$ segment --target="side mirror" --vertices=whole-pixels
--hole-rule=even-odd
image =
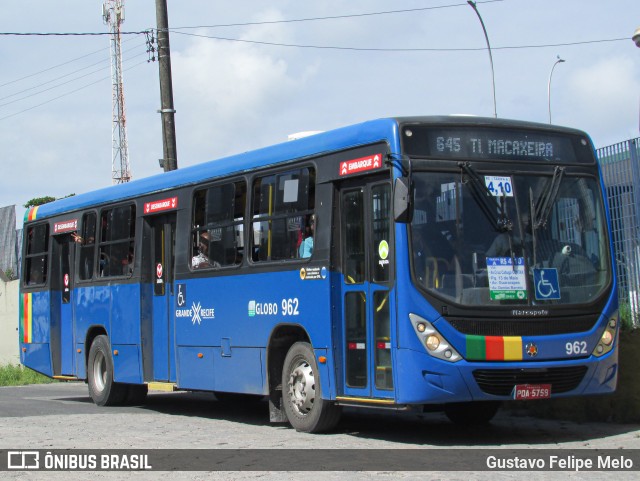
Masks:
[[[406,177],[400,177],[395,179],[394,190],[394,203],[393,207],[394,211],[394,218],[397,223],[411,223],[413,212],[413,208],[411,200],[412,198],[412,192],[410,178]]]

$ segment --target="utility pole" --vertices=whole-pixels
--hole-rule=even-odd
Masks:
[[[157,39],[161,104],[160,112],[162,121],[163,149],[163,157],[160,161],[161,166],[165,172],[177,169],[177,160],[176,145],[173,97],[170,55],[167,6],[166,0],[156,0],[157,34]]]
[[[112,87],[112,184],[128,183],[131,179],[131,173],[129,163],[125,107],[122,70],[121,37],[121,25],[124,20],[124,0],[105,0],[102,11],[104,23],[108,25],[110,31]]]

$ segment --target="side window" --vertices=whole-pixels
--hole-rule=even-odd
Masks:
[[[194,192],[194,203],[192,239],[192,268],[197,269],[238,265],[243,261],[244,249],[243,226],[247,192],[246,183],[241,181],[211,187]]]
[[[315,171],[309,167],[301,169],[257,178],[253,183],[252,236],[252,258],[254,262],[277,260],[297,259],[311,256],[313,252],[313,232],[316,220],[313,214],[315,203]]]
[[[25,285],[32,286],[44,285],[47,280],[49,227],[47,223],[27,228],[27,235],[25,241],[27,244],[26,252]]]
[[[82,222],[82,234],[80,240],[80,251],[79,274],[79,278],[82,280],[87,280],[93,277],[95,262],[95,250],[96,244],[95,240],[96,234],[96,214],[92,212],[84,215]]]
[[[374,282],[388,282],[390,277],[390,261],[389,256],[392,251],[391,246],[391,221],[390,217],[391,201],[390,184],[381,184],[372,187],[371,193],[372,197],[372,238],[373,244],[371,247],[373,255],[371,257],[371,270]]]
[[[106,277],[132,275],[135,229],[135,206],[128,205],[105,210],[101,213],[98,271],[99,277]]]

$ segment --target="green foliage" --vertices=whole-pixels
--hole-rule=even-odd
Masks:
[[[24,208],[28,208],[38,206],[58,200],[54,197],[48,196],[33,198],[23,205]],[[61,199],[70,197],[75,196],[75,192],[64,197],[58,198]]]
[[[16,276],[12,269],[11,268],[7,268],[5,272],[5,276],[10,280],[12,280],[16,278]]]
[[[0,386],[13,386],[33,384],[48,383],[54,382],[54,380],[23,366],[19,365],[17,366],[9,364],[5,366],[0,366]]]
[[[56,200],[54,197],[48,196],[43,196],[45,197],[40,197],[34,198],[28,201],[23,205],[26,209],[27,208],[38,206],[55,201]]]
[[[620,316],[621,328],[622,332],[629,332],[635,329],[637,326],[634,325],[632,314],[631,307],[629,303],[621,304],[619,310]]]

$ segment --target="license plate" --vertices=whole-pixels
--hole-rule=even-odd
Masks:
[[[547,399],[551,397],[551,384],[523,384],[521,385],[517,385],[514,387],[513,398],[516,400],[524,400]]]

